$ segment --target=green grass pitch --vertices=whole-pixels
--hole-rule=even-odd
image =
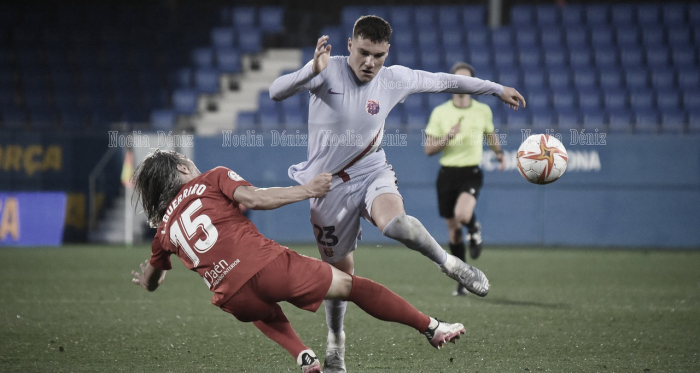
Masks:
[[[362,246],[356,253],[356,273],[386,285],[425,313],[444,320],[464,323],[467,336],[439,351],[431,348],[423,336],[406,326],[376,321],[351,304],[346,317],[348,371],[354,372],[695,372],[700,368],[700,252],[504,249],[486,248],[481,259],[472,262],[489,276],[492,286],[487,298],[450,296],[455,284],[423,257],[404,248]],[[174,267],[162,287],[152,294],[131,284],[130,272],[149,256],[148,247],[67,246],[62,248],[0,249],[0,372],[220,372],[298,372],[293,359],[282,349],[262,335],[252,324],[244,324],[210,304],[211,296],[200,277],[173,258]],[[282,305],[301,338],[321,356],[324,351],[326,332],[323,307],[315,314]],[[302,254],[318,256],[314,247],[294,246]]]

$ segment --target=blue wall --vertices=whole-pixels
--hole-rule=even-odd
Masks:
[[[515,169],[515,153],[522,140],[522,134],[509,134],[506,138],[507,169],[503,172],[496,171],[491,152],[486,149],[483,165],[485,172],[485,185],[476,208],[477,215],[482,223],[485,244],[552,246],[679,247],[700,249],[700,137],[623,135],[598,137],[598,145],[581,144],[568,133],[561,133],[562,141],[570,153],[569,167],[561,180],[549,185],[543,186],[527,183]],[[257,186],[287,186],[295,183],[286,176],[289,165],[306,160],[306,147],[272,146],[270,138],[263,138],[263,146],[247,147],[223,147],[222,137],[196,138],[194,158],[201,170],[223,165],[233,169]],[[417,217],[440,242],[447,243],[447,231],[443,220],[438,216],[435,181],[439,167],[438,158],[425,156],[422,149],[421,136],[408,136],[406,146],[385,146],[388,159],[395,169],[407,212]],[[309,221],[308,203],[302,202],[273,211],[253,213],[252,220],[264,234],[281,242],[313,242],[313,231]],[[391,243],[375,227],[363,221],[363,243]]]

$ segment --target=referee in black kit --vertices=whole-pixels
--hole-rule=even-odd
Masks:
[[[465,247],[462,235],[462,225],[467,226],[470,256],[473,260],[479,257],[482,247],[481,231],[474,210],[480,190],[483,184],[483,175],[479,166],[482,157],[484,134],[489,137],[488,143],[495,153],[500,164],[499,171],[504,170],[504,161],[503,152],[494,133],[493,117],[490,107],[473,99],[468,94],[454,94],[452,99],[436,107],[432,112],[425,133],[425,151],[428,156],[442,152],[440,159],[441,166],[437,182],[438,199],[440,216],[446,219],[449,232],[449,238],[451,253],[465,261]],[[451,74],[474,76],[473,66],[460,61],[451,68]],[[465,295],[469,293],[460,284],[452,295]]]

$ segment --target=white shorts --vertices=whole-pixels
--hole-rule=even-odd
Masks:
[[[356,177],[335,187],[324,198],[314,198],[310,200],[310,211],[311,221],[319,250],[322,260],[328,263],[339,262],[357,248],[357,240],[361,238],[360,216],[373,224],[371,213],[372,203],[379,195],[389,193],[401,196],[398,190],[396,177],[392,167],[388,164],[372,173]]]

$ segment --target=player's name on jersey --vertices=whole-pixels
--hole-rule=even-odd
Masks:
[[[144,147],[149,148],[153,147],[154,140],[152,134],[142,134],[141,131],[134,131],[128,134],[123,134],[118,131],[108,131],[109,142],[108,147]],[[173,134],[172,130],[167,133],[163,131],[157,131],[156,136],[155,147],[194,147],[194,135],[188,135],[185,130],[180,134]]]
[[[163,222],[167,223],[170,215],[178,205],[182,203],[183,199],[186,200],[187,198],[195,195],[200,196],[203,194],[206,189],[206,185],[202,184],[195,184],[184,190],[177,197],[173,199],[171,203],[163,217]]]

